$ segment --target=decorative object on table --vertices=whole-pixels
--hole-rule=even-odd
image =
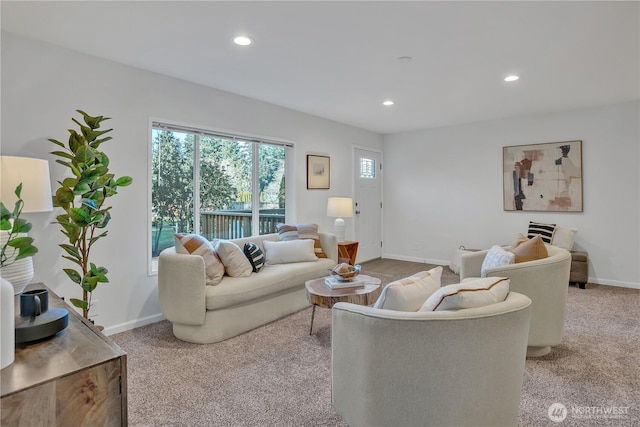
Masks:
[[[583,212],[582,161],[582,140],[570,141],[503,147],[503,198],[505,211],[556,211]]]
[[[355,265],[356,263],[359,242],[355,241],[345,241],[341,242],[338,242],[338,256],[337,263],[343,263],[345,262],[351,265]]]
[[[20,296],[20,315],[17,319],[15,325],[15,342],[19,344],[39,340],[50,337],[54,335],[68,326],[68,310],[64,308],[55,308],[49,309],[48,298],[48,289],[33,289],[23,292]]]
[[[330,158],[327,156],[307,155],[307,189],[330,189]]]
[[[33,239],[27,235],[32,225],[20,216],[24,213],[46,212],[52,210],[51,193],[48,162],[41,159],[7,156],[0,156],[1,167],[0,236],[0,274],[14,286],[14,294],[19,294],[31,280],[34,276],[32,256],[37,253],[37,249],[33,244]],[[13,210],[9,211],[7,206],[13,206]]]
[[[343,242],[345,239],[345,223],[343,218],[351,218],[353,215],[352,199],[344,197],[329,197],[327,204],[327,216],[336,218],[334,224],[334,234],[336,234],[338,242]]]
[[[111,206],[103,206],[106,199],[117,194],[118,188],[130,185],[133,179],[127,175],[116,179],[115,174],[109,172],[110,161],[108,156],[98,149],[101,144],[113,138],[105,135],[113,129],[98,130],[102,122],[110,118],[99,116],[93,117],[80,110],[75,110],[83,116],[84,125],[74,118],[71,119],[80,127],[80,133],[73,129],[69,129],[68,146],[54,139],[48,140],[65,150],[51,152],[60,158],[55,161],[67,167],[73,175],[59,182],[60,186],[56,191],[54,198],[54,206],[62,208],[64,213],[56,217],[56,223],[62,227],[63,234],[68,238],[68,243],[58,245],[67,253],[61,256],[80,266],[80,271],[69,268],[63,269],[68,277],[82,288],[82,299],[70,298],[71,304],[82,309],[84,318],[88,318],[91,305],[91,295],[99,283],[108,283],[107,268],[91,263],[91,249],[96,242],[107,235],[106,228],[111,218]]]
[[[342,263],[335,266],[330,272],[331,277],[336,280],[343,282],[352,281],[360,274],[361,266],[359,265],[351,265],[346,263]]]

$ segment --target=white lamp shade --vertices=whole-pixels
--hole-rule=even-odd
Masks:
[[[331,217],[344,218],[349,218],[353,216],[352,202],[352,198],[336,197],[332,197],[328,199],[327,208],[327,216]]]
[[[1,183],[0,196],[0,200],[4,203],[6,208],[11,211],[17,199],[15,195],[15,189],[22,182],[22,188],[21,197],[24,203],[23,209],[23,213],[46,212],[53,211],[50,179],[49,174],[49,165],[46,160],[31,158],[7,156],[0,156],[0,179]]]

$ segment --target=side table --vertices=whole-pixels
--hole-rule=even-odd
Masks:
[[[347,302],[360,305],[371,305],[377,300],[381,293],[382,289],[380,279],[370,276],[360,274],[358,278],[364,280],[364,286],[348,288],[331,289],[325,285],[325,277],[320,278],[307,281],[305,285],[307,292],[307,299],[313,306],[312,311],[310,331],[311,336],[316,307],[331,308],[336,302]]]
[[[0,403],[0,425],[78,426],[82,425],[127,426],[127,374],[126,353],[49,289],[49,308],[67,308],[69,312],[69,325],[51,338],[16,345],[15,362],[0,371],[1,398]],[[28,285],[27,290],[47,288],[41,283]]]
[[[346,241],[342,242],[338,242],[338,258],[337,263],[339,264],[344,262],[351,265],[355,265],[359,242],[355,241]]]

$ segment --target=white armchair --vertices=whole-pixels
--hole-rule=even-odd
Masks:
[[[538,357],[550,353],[551,347],[560,344],[563,334],[565,313],[571,264],[571,255],[567,250],[551,245],[545,245],[549,256],[547,258],[507,265],[487,270],[487,277],[510,277],[510,290],[527,295],[532,301],[532,309],[527,352],[527,357]],[[481,277],[481,265],[488,250],[462,254],[460,269],[460,281],[471,277]]]
[[[366,426],[498,426],[517,425],[520,399],[522,390],[531,301],[528,297],[511,291],[505,301],[483,307],[453,311],[419,312],[406,312],[378,309],[346,303],[337,303],[332,310],[332,403],[335,409],[351,427]]]

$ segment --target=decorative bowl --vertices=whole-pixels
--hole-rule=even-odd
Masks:
[[[353,266],[349,265],[346,267],[348,270],[344,272],[344,266],[340,272],[338,269],[341,265],[337,265],[333,270],[330,270],[330,276],[339,281],[343,281],[345,282],[354,280],[360,273],[361,267],[360,265]]]

